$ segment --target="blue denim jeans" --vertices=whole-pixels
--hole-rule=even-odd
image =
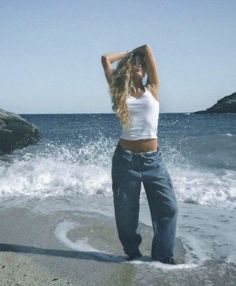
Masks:
[[[127,255],[131,256],[139,251],[139,246],[142,240],[139,225],[139,201],[142,181],[145,190],[150,210],[152,220],[154,235],[152,243],[152,251],[151,255],[154,260],[164,260],[173,257],[173,252],[176,232],[177,212],[177,203],[171,179],[165,165],[160,148],[155,151],[136,153],[123,149],[118,143],[112,158],[112,186],[114,202],[115,216],[119,238]]]

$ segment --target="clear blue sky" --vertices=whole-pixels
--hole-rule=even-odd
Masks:
[[[141,0],[84,0],[42,0],[38,1],[6,0],[0,0],[0,108],[21,114],[26,113],[108,113],[112,112],[108,88],[102,69],[100,58],[103,53],[127,50],[148,43],[153,49],[157,64],[160,81],[160,94],[161,112],[189,112],[207,108],[224,96],[236,91],[236,0]]]

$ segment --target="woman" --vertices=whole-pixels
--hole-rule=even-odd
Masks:
[[[152,259],[165,263],[172,264],[176,264],[173,255],[173,251],[175,239],[177,215],[177,204],[172,182],[163,160],[157,138],[157,132],[159,112],[159,97],[158,93],[159,85],[159,81],[156,69],[156,65],[152,50],[149,45],[144,45],[131,51],[107,54],[102,56],[102,63],[107,81],[109,85],[111,97],[113,104],[113,109],[120,120],[122,127],[122,133],[112,159],[112,186],[114,201],[115,216],[119,238],[127,255],[129,260],[131,260],[142,256],[139,249],[141,241],[141,237],[138,220],[139,218],[139,202],[141,186],[141,181],[143,183],[150,209],[154,233],[152,245]],[[112,70],[112,62],[119,61],[115,70]],[[146,74],[147,76],[146,84],[142,84]]]

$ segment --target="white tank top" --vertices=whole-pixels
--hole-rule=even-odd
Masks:
[[[132,140],[147,139],[157,138],[158,125],[159,115],[159,103],[154,97],[149,90],[145,86],[145,91],[139,97],[135,97],[130,95],[128,95],[127,99],[127,103],[129,114],[130,125],[126,130],[123,124],[122,126],[122,132],[120,138],[128,140]]]

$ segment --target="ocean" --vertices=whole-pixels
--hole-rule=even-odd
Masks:
[[[159,118],[158,135],[159,145],[169,173],[172,179],[179,206],[179,210],[176,236],[183,249],[179,254],[181,265],[171,279],[172,283],[162,285],[180,285],[174,283],[180,278],[182,285],[189,285],[187,270],[196,280],[196,286],[201,276],[203,285],[236,285],[236,242],[235,238],[236,230],[236,114],[161,113]],[[11,154],[0,156],[0,207],[4,210],[11,208],[26,206],[34,200],[32,211],[49,215],[61,211],[81,212],[114,219],[111,183],[111,160],[121,132],[119,121],[115,114],[23,114],[21,116],[37,126],[41,135],[40,141],[36,144],[15,151]],[[69,230],[80,227],[75,222],[66,218],[55,225],[55,239],[60,241],[64,246],[75,250],[100,251],[98,242],[88,239],[84,229],[82,234],[86,237],[86,241],[78,240],[73,242],[69,237]],[[145,193],[142,185],[141,199],[140,220],[144,226],[151,226],[151,221]],[[150,261],[145,261],[145,267],[158,268]],[[203,276],[203,267],[208,269]],[[99,237],[103,234],[98,231]],[[136,267],[141,267],[137,262]],[[107,252],[111,251],[107,246]]]

